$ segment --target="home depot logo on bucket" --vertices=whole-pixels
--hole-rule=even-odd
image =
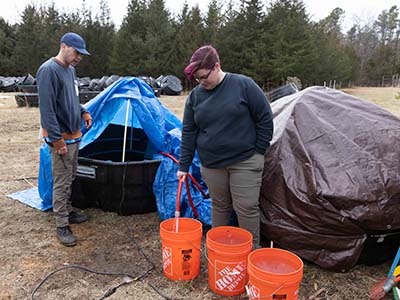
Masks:
[[[248,280],[247,270],[247,257],[252,248],[252,237],[251,233],[244,229],[230,226],[222,226],[213,228],[207,232],[206,244],[207,248],[209,278],[208,279],[210,289],[217,294],[225,296],[237,296],[245,292],[245,287]]]
[[[249,283],[246,287],[247,293],[249,297],[249,299],[260,299],[260,289],[250,284]]]
[[[165,273],[172,275],[172,249],[169,247],[164,247],[162,250],[163,265],[163,269]]]
[[[246,267],[245,262],[227,263],[228,262],[215,261],[215,285],[216,289],[223,291],[235,292],[235,291],[243,289],[244,282],[243,280],[246,275]]]

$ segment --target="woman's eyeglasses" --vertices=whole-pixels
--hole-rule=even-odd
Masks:
[[[195,75],[194,78],[197,83],[201,83],[199,82],[204,81],[208,79],[213,70],[214,70],[215,66],[213,66],[208,73],[202,76],[197,78]]]

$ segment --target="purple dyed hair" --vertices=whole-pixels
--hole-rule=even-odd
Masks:
[[[202,69],[212,69],[217,62],[220,63],[219,55],[217,51],[213,46],[209,45],[205,45],[197,49],[192,55],[190,59],[190,63],[185,67],[184,72],[187,77],[190,81],[194,82],[194,75],[197,70]]]

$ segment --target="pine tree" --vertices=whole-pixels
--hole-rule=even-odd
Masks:
[[[244,16],[244,30],[242,31],[243,39],[243,43],[248,46],[244,47],[243,59],[243,66],[242,73],[243,73],[251,77],[260,84],[264,86],[264,76],[262,67],[259,63],[264,54],[264,44],[262,44],[261,37],[263,33],[264,29],[262,25],[265,18],[262,2],[258,0],[249,0],[245,1]]]
[[[243,41],[243,37],[242,33],[244,21],[244,15],[236,10],[232,1],[230,1],[226,10],[224,14],[225,16],[222,26],[218,34],[218,38],[216,43],[216,47],[219,52],[221,61],[222,68],[226,71],[236,73],[241,73],[242,69],[242,65],[241,60],[243,52],[243,48],[247,46]]]
[[[183,72],[184,68],[189,62],[190,57],[195,50],[204,44],[204,28],[203,21],[201,17],[201,12],[198,6],[194,6],[189,10],[187,3],[185,3],[181,12],[175,25],[175,32],[173,52],[172,55],[174,63],[173,69],[176,76],[177,76],[183,80],[186,87],[190,87],[190,83],[186,79]]]
[[[42,55],[43,59],[48,59],[48,58],[56,55],[59,49],[59,44],[61,35],[62,27],[62,22],[61,17],[59,13],[56,9],[54,3],[49,6],[45,8],[41,8],[41,15],[43,24],[43,28],[41,38],[41,44],[43,45],[42,50]]]
[[[15,70],[16,66],[13,63],[12,58],[13,54],[13,50],[15,47],[15,43],[14,28],[10,25],[0,16],[0,75],[5,76],[10,76],[18,73]]]
[[[351,58],[352,53],[349,48],[347,48],[343,34],[341,32],[341,20],[343,19],[344,11],[340,8],[335,8],[328,16],[315,25],[314,30],[314,36],[317,49],[317,63],[315,71],[315,77],[311,81],[312,83],[322,85],[324,81],[336,80],[338,82],[343,82],[356,79],[351,76],[355,74],[352,69],[358,66]]]
[[[262,65],[271,80],[277,85],[283,84],[288,76],[297,77],[306,85],[312,84],[316,65],[316,48],[312,32],[312,27],[303,2],[299,0],[278,0],[271,4],[268,10],[268,14],[264,24],[264,32],[262,40],[267,54],[261,62]]]
[[[27,5],[22,13],[22,22],[17,26],[16,35],[16,44],[13,58],[16,66],[16,74],[23,75],[30,73],[35,74],[37,69],[44,58],[43,48],[45,46],[41,37],[43,29],[42,19],[39,12],[34,5]]]
[[[208,6],[208,10],[207,15],[205,19],[204,40],[205,43],[208,44],[215,45],[218,37],[218,32],[220,29],[222,24],[221,5],[218,0],[211,0],[211,1]]]
[[[397,60],[399,50],[398,45],[400,32],[399,23],[399,11],[397,6],[393,6],[388,11],[384,9],[378,17],[374,24],[374,28],[377,36],[380,42],[375,51],[372,58],[368,62],[367,67],[368,77],[372,79],[381,79],[383,76],[390,77],[399,71],[399,66]]]
[[[94,21],[90,11],[88,10],[84,13],[82,34],[86,42],[88,50],[92,55],[88,57],[84,57],[77,71],[78,74],[93,77],[101,77],[104,75],[110,75],[110,57],[112,52],[115,32],[114,25],[111,21],[110,12],[108,5],[107,0],[100,0],[100,13],[95,16]]]
[[[114,73],[126,76],[127,75],[135,75],[144,74],[144,67],[140,64],[141,60],[146,54],[143,46],[146,36],[146,27],[144,14],[146,9],[146,3],[142,0],[131,0],[128,6],[128,11],[122,22],[121,27],[117,33],[111,58],[110,70]]]
[[[146,29],[143,47],[144,54],[140,59],[139,63],[142,67],[142,74],[138,74],[156,77],[161,74],[170,73],[172,67],[170,58],[171,52],[174,48],[173,41],[173,30],[169,11],[165,7],[164,0],[150,0],[150,1],[144,15],[145,29]]]

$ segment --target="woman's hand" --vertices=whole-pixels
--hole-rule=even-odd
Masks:
[[[187,175],[187,172],[183,172],[178,170],[177,173],[178,180],[182,180],[181,179],[185,180]]]

